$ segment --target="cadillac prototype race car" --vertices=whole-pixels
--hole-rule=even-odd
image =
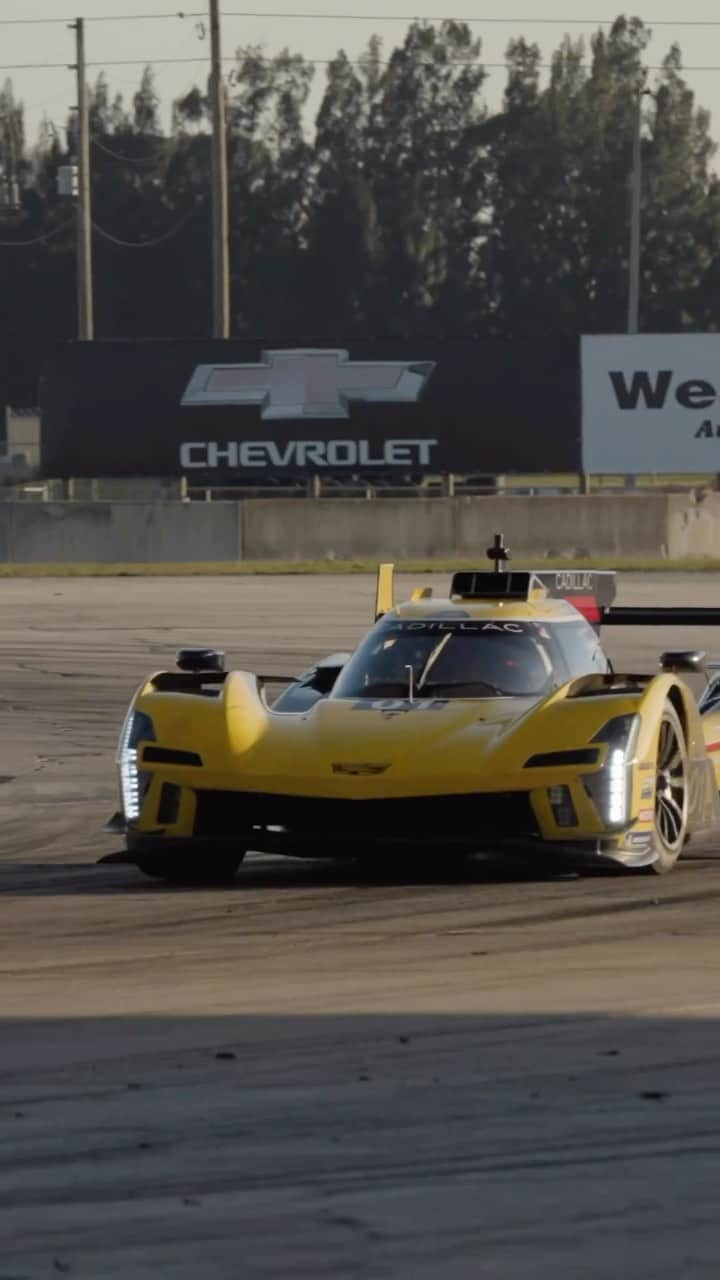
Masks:
[[[615,575],[607,572],[508,571],[509,552],[496,534],[492,570],[455,572],[447,598],[434,598],[430,588],[417,588],[407,603],[393,603],[393,565],[378,569],[375,624],[352,654],[334,654],[293,679],[226,670],[220,650],[179,649],[176,670],[158,672],[142,684],[130,704],[117,750],[122,807],[105,829],[126,834],[127,858],[147,874],[171,880],[231,879],[248,849],[316,858],[435,854],[440,860],[481,851],[518,851],[540,857],[567,855],[667,873],[692,834],[720,826],[720,677],[696,650],[665,652],[655,673],[617,673],[600,646],[601,625],[720,624],[720,609],[614,607]],[[697,698],[691,676],[705,673],[705,688]]]

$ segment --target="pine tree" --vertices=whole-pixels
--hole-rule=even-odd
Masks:
[[[310,274],[314,284],[310,302],[317,331],[341,332],[345,326],[349,334],[365,325],[364,305],[372,265],[378,254],[378,216],[371,181],[367,171],[367,129],[372,89],[372,62],[366,62],[360,75],[342,51],[328,66],[325,90],[317,117],[314,150],[314,178],[307,236],[310,260]],[[333,270],[327,271],[328,261],[333,262]],[[372,46],[367,53],[372,60],[374,50]]]
[[[408,332],[437,324],[436,312],[443,298],[463,288],[473,269],[473,246],[485,204],[485,149],[477,144],[477,130],[487,117],[481,93],[486,75],[480,61],[480,46],[466,24],[446,20],[438,27],[413,23],[401,48],[394,50],[378,81],[368,126],[367,169],[377,212],[377,265],[369,307],[372,328]]]
[[[22,104],[16,101],[12,81],[8,78],[0,91],[0,208],[11,210],[20,206],[22,188],[28,175],[29,167],[25,151],[24,113]]]
[[[161,133],[159,118],[159,100],[155,87],[155,77],[152,67],[148,65],[144,69],[140,85],[133,98],[133,124],[136,132],[144,135],[157,136]]]
[[[312,150],[304,135],[304,113],[315,69],[301,57],[285,51],[269,59],[255,48],[240,51],[228,106],[231,198],[232,296],[235,328],[239,331],[292,332],[307,323],[307,296],[304,248],[311,182]]]
[[[681,54],[675,44],[666,57],[653,97],[648,100],[648,139],[644,146],[641,317],[645,328],[659,331],[701,325],[709,307],[712,326],[720,323],[720,309],[714,289],[708,293],[704,286],[716,263],[720,231],[717,181],[709,167],[716,148],[709,135],[709,113],[696,109],[694,95],[681,74]]]

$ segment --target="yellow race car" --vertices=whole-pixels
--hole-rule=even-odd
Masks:
[[[375,624],[354,652],[327,658],[296,678],[288,677],[278,697],[268,697],[276,678],[224,669],[224,654],[211,649],[181,649],[176,670],[153,674],[136,692],[121,731],[118,754],[122,809],[105,828],[126,835],[127,858],[152,877],[201,881],[231,879],[248,849],[312,858],[436,854],[440,860],[485,851],[573,857],[665,872],[671,869],[692,833],[720,826],[720,674],[709,674],[699,701],[687,678],[704,670],[703,654],[691,650],[662,654],[659,673],[627,674],[614,671],[598,640],[600,625],[720,624],[720,609],[613,608],[615,574],[604,572],[508,571],[502,536],[495,535],[492,571],[455,572],[446,599],[420,587],[405,604],[394,604],[392,565],[379,567]]]

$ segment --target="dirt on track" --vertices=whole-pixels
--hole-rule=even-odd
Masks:
[[[549,879],[489,859],[469,864],[466,874],[408,874],[250,856],[231,890],[178,889],[147,882],[132,867],[94,865],[118,844],[98,831],[117,802],[113,758],[119,723],[132,689],[149,670],[169,665],[179,643],[218,644],[233,664],[286,672],[325,652],[351,647],[371,619],[372,583],[356,578],[4,581],[0,591],[0,1280],[41,1280],[64,1273],[87,1280],[224,1280],[289,1277],[487,1280],[714,1277],[719,1273],[716,1182],[720,1145],[720,864],[711,845],[695,846],[670,877],[598,875]],[[622,602],[705,603],[720,601],[720,578],[626,578]],[[615,633],[610,646],[618,661],[638,669],[672,644],[720,650],[718,633]]]

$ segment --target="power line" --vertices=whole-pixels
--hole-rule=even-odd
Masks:
[[[71,218],[57,227],[35,238],[24,240],[0,241],[0,248],[9,248],[30,247],[41,243],[51,239],[59,234],[64,230],[74,225],[75,219]]]
[[[87,61],[86,66],[100,69],[117,66],[143,66],[195,64],[208,62],[206,57],[143,58]],[[26,64],[0,64],[0,71],[36,69],[57,69],[74,70],[74,65],[65,63],[30,63]],[[507,69],[511,64],[506,61],[498,62],[486,62],[480,57],[477,61],[470,59],[459,59],[446,65],[457,67],[478,65],[487,70]],[[720,64],[686,65],[676,69],[681,73],[720,72]],[[308,58],[299,56],[306,65],[327,66],[335,62],[336,58]],[[665,70],[664,64],[646,64],[644,69],[651,72]],[[361,59],[347,60],[347,66],[365,67],[368,63]],[[413,64],[419,66],[436,67],[441,64],[428,60]],[[222,62],[237,64],[238,60],[233,54],[223,57]],[[553,63],[538,63],[538,70],[553,70]],[[273,55],[257,55],[259,61],[269,62],[273,60]],[[376,61],[378,66],[390,66],[390,59]],[[592,64],[580,62],[578,66],[588,70]]]
[[[93,221],[92,226],[94,231],[104,239],[122,248],[139,249],[153,248],[170,239],[180,232],[183,228],[198,211],[198,206],[190,210],[172,227],[166,232],[159,236],[149,240],[134,242],[124,240],[112,234]]]
[[[73,20],[62,18],[26,18],[0,19],[0,26],[41,25],[63,24],[68,23]]]
[[[469,25],[487,24],[498,25],[534,25],[611,27],[617,19],[508,17],[490,16],[478,17],[464,16],[450,17],[446,15],[439,16],[344,13],[300,13],[245,11],[227,11],[222,14],[224,18],[236,17],[248,19],[369,21],[374,22],[428,22],[433,23],[448,22],[463,23]],[[645,26],[720,28],[720,19],[648,19],[640,19]]]
[[[90,139],[93,146],[110,157],[120,162],[123,162],[129,165],[141,165],[156,166],[158,161],[158,157],[132,157],[119,153],[108,147],[96,137]],[[168,142],[167,138],[158,138],[157,141],[161,148],[166,147]],[[148,135],[142,135],[144,141]]]
[[[0,70],[17,70],[40,69],[58,69],[73,70],[72,65],[66,62],[58,63],[36,63],[6,64],[0,65]]]
[[[102,15],[85,20],[94,23],[120,22],[127,21],[151,21],[167,19],[196,19],[208,16],[203,12],[182,12],[178,11],[173,13],[149,13]],[[20,18],[0,19],[0,26],[70,25],[74,23],[75,17],[46,17],[44,18]]]
[[[109,59],[86,61],[86,67],[127,66],[166,64],[195,63],[208,61],[206,56],[157,58],[149,59],[147,56],[143,58],[119,59]],[[76,65],[66,62],[29,62],[31,63],[0,64],[0,70],[6,71],[36,69],[53,69],[74,70]],[[226,61],[235,60],[228,57]]]
[[[179,11],[171,13],[121,14],[101,15],[88,20],[93,23],[120,22],[125,21],[177,19],[207,19],[207,10],[197,12]]]
[[[410,24],[418,21],[436,23],[448,21],[470,25],[582,26],[612,26],[617,19],[595,19],[579,17],[558,17],[460,16],[450,17],[445,14],[437,16],[405,14],[383,14],[299,12],[224,11],[222,18],[319,21],[406,22]],[[153,13],[124,13],[100,15],[86,20],[92,24],[133,21],[189,20],[206,19],[206,11],[180,11]],[[720,19],[692,19],[642,18],[644,25],[655,27],[696,28],[720,28]],[[0,26],[68,25],[74,22],[76,18],[70,16],[37,18],[0,18]]]

